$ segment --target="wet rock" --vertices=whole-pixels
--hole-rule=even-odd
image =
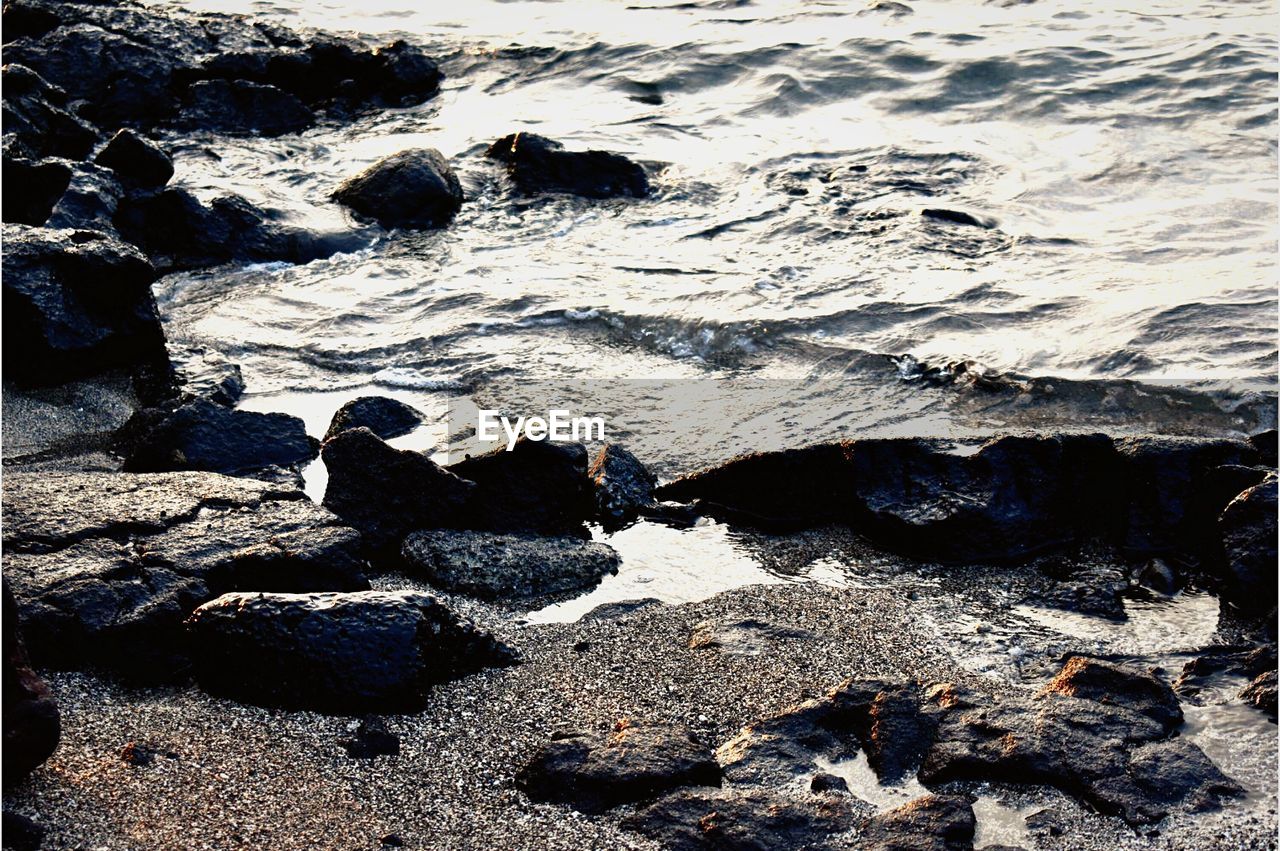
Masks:
[[[1044,693],[1056,693],[1119,706],[1146,716],[1161,724],[1167,734],[1182,724],[1183,716],[1179,701],[1172,688],[1151,673],[1127,666],[1081,656],[1074,656],[1067,661],[1059,672],[1044,688]]]
[[[606,528],[621,528],[634,520],[642,513],[651,511],[657,507],[653,491],[658,481],[631,452],[616,444],[608,444],[600,451],[588,472],[593,483],[598,517]]]
[[[1065,831],[1062,815],[1057,810],[1046,808],[1027,815],[1024,820],[1028,830],[1035,836],[1061,836]]]
[[[1121,595],[1131,586],[1124,570],[1113,564],[1078,564],[1075,560],[1052,557],[1041,565],[1041,570],[1050,580],[1030,593],[1028,603],[1122,621],[1128,618]]]
[[[607,734],[582,732],[559,735],[542,747],[517,775],[516,783],[532,800],[566,804],[583,813],[598,813],[622,804],[650,800],[677,788],[688,786],[719,786],[720,771],[708,748],[698,743],[683,726],[619,720]]]
[[[230,134],[276,136],[300,132],[314,125],[315,120],[310,110],[296,97],[273,86],[246,81],[217,79],[198,81],[189,88],[179,119],[181,126]]]
[[[970,801],[964,797],[949,795],[930,795],[912,801],[891,811],[871,817],[862,824],[858,837],[858,847],[870,851],[966,851],[972,849],[976,820]]]
[[[20,781],[48,759],[59,743],[61,727],[58,708],[48,687],[33,670],[20,633],[18,608],[6,580],[3,589],[3,780],[5,787]]]
[[[367,717],[361,721],[353,737],[339,742],[351,759],[369,759],[380,756],[397,756],[400,752],[400,738],[388,730],[385,722],[375,717]]]
[[[205,399],[226,407],[233,407],[243,394],[245,385],[240,367],[226,358],[223,354],[204,347],[171,343],[169,347],[170,357],[175,370],[175,377],[184,402]]]
[[[988,229],[995,227],[994,221],[985,220],[966,212],[939,208],[926,208],[921,211],[921,216],[931,220],[966,226]]]
[[[457,527],[462,520],[476,486],[437,465],[422,453],[393,449],[366,428],[357,428],[342,432],[323,443],[322,456],[329,473],[323,505],[360,531],[368,548],[381,553],[391,550],[397,554],[404,539],[410,532],[426,529]]]
[[[848,783],[843,777],[821,772],[815,774],[810,784],[810,791],[820,794],[829,793],[848,793]]]
[[[181,622],[198,605],[224,592],[236,590],[355,590],[369,587],[353,551],[357,540],[353,531],[295,491],[276,488],[257,481],[205,473],[6,473],[3,505],[5,572],[17,602],[31,656],[41,665],[63,668],[100,667],[131,678],[152,681],[172,680],[187,664]]]
[[[1241,796],[1244,792],[1243,788],[1222,773],[1199,748],[1184,739],[1175,739],[1149,743],[1133,749],[1126,775],[1099,781],[1095,787],[1100,808],[1119,811],[1131,824],[1159,822],[1175,805],[1182,805],[1195,812],[1218,809],[1220,799]]]
[[[642,808],[622,820],[622,826],[655,840],[661,847],[670,851],[790,851],[829,847],[828,841],[833,835],[847,831],[856,824],[847,797],[798,800],[758,791],[700,790],[683,790]]]
[[[51,211],[47,224],[51,228],[87,229],[114,235],[114,220],[120,202],[124,195],[124,189],[112,170],[90,163],[81,163],[74,166],[66,189]]]
[[[56,383],[118,367],[151,368],[161,372],[169,369],[163,333],[149,287],[156,274],[147,259],[131,246],[99,233],[5,224],[4,229],[3,281],[4,349],[5,377],[29,384]]]
[[[207,692],[254,704],[339,713],[420,711],[431,686],[491,667],[513,664],[514,652],[428,595],[412,592],[367,591],[350,593],[286,594],[228,593],[200,606],[187,620],[196,678]]]
[[[665,605],[661,600],[652,597],[642,598],[601,604],[591,610],[581,618],[581,622],[592,622],[612,620],[628,617],[638,612],[657,606]]]
[[[1277,478],[1271,473],[1266,481],[1241,493],[1225,507],[1218,522],[1225,558],[1224,597],[1239,608],[1249,612],[1263,613],[1274,609],[1277,593]]]
[[[1274,644],[1257,647],[1250,645],[1229,645],[1204,648],[1198,656],[1186,662],[1173,686],[1174,692],[1183,697],[1191,697],[1199,694],[1205,684],[1216,674],[1224,673],[1253,679],[1266,672],[1276,670],[1276,649]]]
[[[207,399],[197,399],[181,406],[138,434],[125,460],[124,469],[131,472],[164,472],[182,470],[196,470],[232,474],[241,474],[272,466],[286,467],[306,463],[317,456],[319,442],[307,435],[302,419],[282,413],[263,413],[231,409]]]
[[[748,618],[726,622],[706,621],[696,624],[688,641],[688,648],[698,650],[711,649],[732,655],[757,656],[773,652],[778,644],[797,641],[813,641],[818,637],[810,630],[753,618]]]
[[[587,452],[581,444],[532,441],[522,437],[510,452],[502,448],[453,464],[448,469],[457,476],[475,482],[477,487],[469,507],[467,527],[481,530],[546,535],[567,534],[586,535],[583,524],[595,516],[591,481],[587,475]]]
[[[29,817],[17,812],[6,809],[3,813],[3,826],[0,830],[4,838],[4,848],[8,851],[40,851],[47,830]]]
[[[642,198],[648,196],[650,189],[644,168],[618,154],[595,150],[580,152],[566,151],[560,143],[530,133],[517,133],[502,138],[492,144],[485,154],[490,158],[504,163],[518,190],[523,194],[564,193],[598,199],[621,197]]]
[[[434,149],[414,149],[403,151],[381,160],[337,187],[332,198],[361,215],[375,220],[385,228],[435,228],[447,224],[461,205],[463,198],[460,183],[444,156]]]
[[[1278,433],[1276,429],[1270,429],[1251,436],[1248,440],[1258,454],[1258,459],[1261,464],[1273,468],[1277,467]]]
[[[386,440],[409,433],[418,427],[424,420],[423,414],[407,404],[387,397],[367,396],[354,399],[341,406],[332,419],[323,440],[327,440],[346,430],[356,428],[367,428],[380,438]]]
[[[12,56],[7,56],[8,61],[0,72],[4,92],[2,118],[6,141],[6,154],[29,160],[37,160],[47,157],[59,157],[74,161],[82,159],[90,152],[98,136],[96,128],[68,110],[66,92],[46,80],[32,69],[12,61]],[[6,193],[14,191],[15,187],[11,184]]]
[[[487,599],[523,598],[584,590],[596,586],[603,576],[616,573],[619,563],[618,554],[608,545],[572,537],[535,537],[452,530],[430,530],[411,534],[405,541],[402,553],[404,561],[411,571],[421,571],[432,584],[444,589]]]
[[[1274,669],[1260,674],[1247,686],[1241,691],[1239,698],[1267,713],[1274,719],[1277,714],[1277,673]]]
[[[71,179],[71,165],[65,161],[50,159],[35,161],[12,155],[13,146],[5,143],[3,160],[3,182],[6,188],[3,195],[3,221],[31,225],[45,225],[54,206],[64,193]]]
[[[1148,561],[1139,571],[1136,577],[1138,584],[1162,594],[1171,595],[1175,593],[1179,587],[1178,577],[1168,562],[1162,559],[1156,558]]]
[[[120,180],[132,187],[151,189],[163,187],[173,177],[174,169],[171,158],[154,142],[132,129],[126,128],[117,132],[95,159],[96,163],[114,171]]]

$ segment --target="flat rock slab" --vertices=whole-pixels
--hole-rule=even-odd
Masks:
[[[604,544],[571,537],[538,537],[449,530],[431,530],[411,534],[406,540],[402,553],[408,566],[423,573],[432,584],[445,589],[488,599],[503,598],[526,598],[588,589],[599,583],[603,576],[618,572],[619,557],[612,548]]]
[[[622,826],[655,840],[667,851],[704,851],[730,849],[734,851],[781,851],[849,847],[827,841],[835,834],[846,832],[857,825],[847,801],[816,797],[802,800],[755,791],[690,789],[678,792],[641,809],[623,819]]]
[[[861,827],[857,847],[866,851],[966,851],[973,848],[976,818],[969,800],[958,796],[930,795],[912,801],[891,811],[870,818]]]
[[[706,621],[697,624],[689,637],[688,648],[699,650],[714,650],[731,655],[758,656],[771,651],[778,643],[815,640],[818,636],[810,630],[755,618],[746,618],[724,622]]]
[[[73,668],[96,666],[149,681],[164,681],[180,673],[187,663],[181,623],[197,606],[229,590],[357,590],[369,587],[358,558],[359,535],[296,490],[205,472],[142,474],[112,473],[7,473],[3,482],[5,573],[18,605],[28,648],[37,664]]]

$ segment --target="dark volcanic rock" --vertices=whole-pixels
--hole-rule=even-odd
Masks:
[[[821,772],[814,775],[810,784],[810,790],[815,793],[849,793],[848,784],[844,777]]]
[[[1054,557],[1041,564],[1041,570],[1048,580],[1030,593],[1026,601],[1033,604],[1066,610],[1119,621],[1128,619],[1121,594],[1130,588],[1129,577],[1123,568],[1111,563],[1081,565],[1073,558],[1061,559]]]
[[[683,786],[719,786],[720,771],[709,749],[695,741],[686,729],[676,725],[643,723],[624,720],[617,722],[609,733],[571,733],[558,736],[541,748],[516,777],[517,785],[533,800],[566,804],[583,813],[599,813],[621,804],[649,800]]]
[[[992,222],[985,220],[966,212],[940,208],[926,208],[921,211],[921,215],[925,218],[946,223],[989,229],[995,226]]]
[[[1062,669],[1045,687],[1045,693],[1057,693],[1107,704],[1113,704],[1146,716],[1161,724],[1167,734],[1182,724],[1183,715],[1178,698],[1171,688],[1152,673],[1098,659],[1076,656],[1067,660]]]
[[[1274,669],[1260,674],[1247,686],[1243,689],[1239,695],[1241,699],[1266,712],[1274,719],[1277,713],[1277,673]]]
[[[323,505],[362,532],[367,547],[375,551],[398,550],[409,532],[425,529],[457,527],[464,517],[467,504],[476,489],[475,485],[438,466],[425,455],[417,452],[393,449],[365,427],[342,432],[323,443],[322,456],[329,474]]]
[[[856,825],[846,798],[815,797],[807,800],[796,800],[758,791],[698,790],[681,790],[622,819],[622,826],[653,839],[663,848],[673,851],[795,851],[828,848],[827,840],[834,834],[845,832]]]
[[[164,186],[172,177],[174,170],[170,157],[156,144],[132,129],[126,128],[119,131],[96,157],[95,162],[114,171],[121,181],[131,186],[142,188],[158,188]]]
[[[240,367],[226,358],[223,354],[203,347],[171,343],[169,347],[170,357],[174,367],[176,380],[184,401],[205,399],[230,408],[240,399],[245,389],[245,384]]]
[[[587,453],[581,444],[529,440],[522,437],[510,452],[502,448],[450,465],[449,471],[477,484],[476,491],[470,503],[467,522],[469,528],[491,531],[550,535],[561,534],[585,534],[584,523],[594,516],[594,505],[591,481],[587,475]]]
[[[315,120],[310,110],[296,97],[273,86],[246,81],[216,79],[198,81],[189,88],[179,118],[180,125],[191,128],[231,134],[248,134],[275,136],[299,132],[312,126]]]
[[[72,170],[71,164],[63,160],[49,159],[36,161],[12,155],[13,146],[6,143],[4,149],[2,181],[5,187],[2,202],[2,214],[4,222],[32,225],[44,225],[57,202],[62,196],[71,180]]]
[[[169,473],[165,474],[9,472],[5,474],[3,503],[5,574],[18,604],[29,651],[38,664],[71,668],[96,666],[141,679],[159,681],[172,678],[186,663],[181,621],[197,606],[223,592],[237,590],[357,590],[369,587],[354,553],[358,538],[335,517],[304,499],[299,491],[282,490],[260,482],[208,473]]]
[[[409,405],[391,398],[375,396],[364,396],[346,403],[335,413],[324,437],[325,441],[346,430],[356,428],[367,428],[380,438],[386,440],[411,432],[423,422],[424,415]]]
[[[216,598],[197,609],[187,621],[197,679],[206,691],[250,703],[339,713],[416,711],[421,708],[431,685],[516,661],[514,652],[431,597],[420,593],[367,591],[351,593],[299,594],[232,593]]]
[[[68,110],[66,93],[31,69],[9,61],[0,72],[4,92],[2,115],[7,155],[33,160],[49,157],[59,157],[78,161],[88,155],[98,136],[97,129]],[[11,184],[4,192],[16,191]]]
[[[206,399],[198,399],[181,406],[138,434],[125,461],[124,469],[133,472],[164,472],[182,470],[197,470],[231,474],[245,473],[272,466],[286,467],[304,463],[316,457],[319,449],[319,442],[307,435],[302,419],[282,413],[264,413],[235,410]]]
[[[1219,525],[1226,562],[1224,596],[1238,607],[1250,612],[1264,613],[1275,608],[1277,592],[1277,478],[1271,473],[1266,481],[1243,492],[1228,504],[1221,514]]]
[[[588,472],[594,486],[598,519],[607,528],[619,528],[636,519],[640,514],[657,508],[654,493],[657,479],[634,455],[620,445],[608,444],[600,451]]]
[[[461,205],[463,198],[460,183],[444,157],[435,149],[414,149],[403,151],[383,159],[338,186],[331,197],[365,217],[374,219],[385,228],[429,228],[440,227],[448,223]]]
[[[405,541],[402,554],[408,568],[422,572],[432,584],[444,589],[489,599],[522,598],[576,591],[594,587],[605,575],[616,573],[619,563],[618,554],[608,545],[572,537],[536,537],[453,530],[431,530],[412,533]]]
[[[114,235],[114,219],[125,192],[113,171],[92,163],[80,163],[74,166],[66,189],[53,208],[46,223],[51,228],[87,229]]]
[[[101,233],[5,225],[3,265],[3,330],[5,377],[25,383],[53,383],[121,366],[169,370],[163,334],[149,286],[156,276],[148,260],[134,248]]]
[[[945,795],[930,795],[912,801],[889,812],[877,815],[864,822],[859,833],[857,847],[866,851],[967,851],[973,847],[976,820],[970,801],[964,797]]]
[[[519,191],[526,194],[551,193],[565,193],[596,199],[619,197],[643,198],[649,194],[649,185],[644,168],[620,155],[596,150],[580,152],[565,151],[560,143],[530,133],[516,133],[495,141],[486,152],[486,156],[505,164]]]
[[[353,737],[339,742],[349,757],[355,759],[368,759],[380,756],[394,756],[400,753],[400,738],[387,729],[385,722],[375,717],[367,717],[361,721]]]
[[[46,829],[25,815],[6,809],[3,813],[3,825],[0,831],[3,835],[5,851],[40,851],[46,833]]]
[[[47,686],[32,669],[19,630],[18,607],[6,581],[3,590],[3,782],[6,787],[23,779],[46,760],[57,747],[60,737],[60,718],[57,706]]]

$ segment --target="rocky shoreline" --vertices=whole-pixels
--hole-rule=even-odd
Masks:
[[[169,350],[150,287],[160,274],[226,263],[304,262],[353,247],[358,236],[297,232],[238,195],[205,201],[170,183],[174,166],[156,139],[167,131],[278,135],[433,98],[442,72],[421,49],[137,5],[14,1],[4,6],[4,329],[5,847],[908,848],[1275,848],[1275,784],[1236,777],[1198,742],[1198,708],[1228,706],[1257,716],[1244,764],[1274,755],[1276,700],[1276,431],[1237,438],[1083,434],[1005,435],[973,446],[940,439],[855,440],[749,455],[662,484],[625,447],[529,442],[445,466],[387,442],[419,426],[422,414],[394,400],[365,396],[339,409],[321,442],[294,416],[237,409],[244,386],[236,366],[209,353]],[[1132,594],[1212,593],[1221,611],[1204,644],[1142,655],[1086,642],[1002,647],[1017,677],[975,672],[947,619],[945,594],[887,584],[746,586],[677,607],[648,600],[605,606],[570,624],[529,624],[528,614],[606,583],[626,560],[600,536],[641,523],[683,528],[712,520],[758,537],[761,552],[792,570],[851,546],[898,575],[943,575],[961,595],[997,583],[1027,588],[1025,604],[1104,622],[1123,621]],[[388,157],[333,190],[362,227],[441,228],[466,200],[447,160],[433,149],[410,149]],[[571,151],[542,136],[515,132],[486,151],[520,193],[639,199],[651,192],[645,167],[606,151]],[[301,469],[319,457],[329,476],[320,505],[305,496]]]

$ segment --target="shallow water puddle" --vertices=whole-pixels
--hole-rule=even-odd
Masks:
[[[1105,646],[1109,652],[1148,655],[1194,649],[1210,643],[1217,628],[1219,616],[1219,602],[1212,594],[1200,591],[1184,591],[1170,597],[1124,598],[1123,602],[1128,618],[1124,622],[1068,611],[1024,604],[1013,606],[1011,613],[1034,624],[1057,633]]]
[[[1199,706],[1183,702],[1185,723],[1180,733],[1200,747],[1220,769],[1243,786],[1247,792],[1245,804],[1251,807],[1274,806],[1278,744],[1275,725],[1257,708],[1235,700],[1235,694],[1248,683],[1243,677],[1232,677],[1233,685],[1222,697],[1224,702]]]

